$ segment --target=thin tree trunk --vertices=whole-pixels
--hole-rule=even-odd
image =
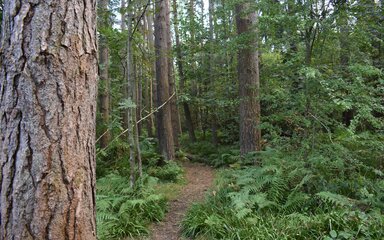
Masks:
[[[168,49],[169,30],[167,29],[169,20],[169,0],[165,0],[161,1],[157,1],[155,5],[156,6],[155,15],[155,40],[156,62],[157,97],[157,106],[159,107],[169,99],[169,77],[168,73],[169,67],[169,47]],[[156,115],[157,121],[157,128],[160,151],[166,160],[173,160],[175,155],[172,125],[171,108],[170,104],[166,104],[160,109]]]
[[[102,134],[103,134],[100,140],[100,145],[103,149],[108,145],[111,135],[108,129],[110,116],[110,97],[109,93],[110,89],[109,72],[109,51],[108,44],[107,40],[105,36],[101,34],[99,38],[99,62],[100,76],[100,80],[102,87],[100,94],[100,107],[102,119]],[[99,24],[100,28],[107,28],[109,24],[108,18],[109,18],[108,10],[109,0],[99,0]]]
[[[340,0],[339,2],[338,0],[339,8],[339,17],[338,22],[340,34],[339,36],[340,50],[340,64],[343,68],[344,67],[348,66],[349,62],[349,30],[348,23],[347,0]]]
[[[213,44],[214,38],[214,31],[213,20],[214,8],[214,4],[213,0],[209,0],[209,55],[208,66],[209,80],[213,82],[214,78],[213,73],[213,66],[212,62],[216,61],[215,60],[213,52],[214,42]],[[210,123],[211,127],[212,143],[216,146],[218,145],[217,124],[216,110],[212,107],[211,106],[210,113]]]
[[[138,165],[139,177],[141,177],[143,176],[142,163],[141,153],[139,137],[138,130],[139,132],[138,128],[138,124],[136,122],[135,126],[136,126],[135,132],[136,130],[135,138],[135,142],[137,158]]]
[[[237,31],[238,35],[247,34],[250,40],[245,45],[249,47],[242,47],[238,53],[238,72],[240,95],[240,150],[242,155],[254,151],[260,151],[260,145],[261,133],[259,128],[260,122],[260,99],[259,73],[257,43],[256,33],[253,29],[255,26],[257,18],[256,12],[249,10],[249,3],[243,3],[236,6],[236,13]]]
[[[167,28],[168,34],[167,32],[168,37],[167,41],[168,53],[168,69],[169,91],[169,95],[172,96],[175,92],[176,94],[176,89],[175,80],[173,72],[173,64],[172,43],[172,39],[170,23],[170,18],[169,20],[170,13],[170,9],[168,6],[167,12],[168,10],[166,21]],[[179,127],[179,116],[177,104],[177,95],[175,94],[175,96],[170,100],[171,116],[173,135],[173,139],[175,148],[178,149],[179,147],[179,140],[178,138],[180,134]]]
[[[178,138],[180,134],[179,127],[180,123],[179,122],[179,113],[177,105],[177,94],[174,94],[176,95],[171,99],[170,104],[171,110],[172,130],[173,128],[174,144],[176,149],[180,148],[179,147],[179,142]],[[168,74],[169,78],[169,95],[171,96],[175,93],[176,93],[176,89],[175,81],[173,73],[173,61],[171,55],[169,58],[169,66],[168,68],[170,73]],[[168,49],[171,49],[171,42],[169,39],[168,44]]]
[[[132,29],[132,18],[131,14],[128,14],[127,28],[128,30],[127,46],[126,47],[127,51],[126,60],[126,69],[127,91],[127,98],[131,103],[135,103],[135,76],[133,60],[133,52],[131,39]],[[134,134],[136,123],[136,118],[135,109],[132,105],[126,109],[126,115],[128,122],[127,130],[129,150],[130,174],[130,183],[132,187],[135,183],[135,151],[136,153],[135,144]]]
[[[122,92],[124,99],[128,99],[128,90],[129,92],[127,85],[127,60],[126,55],[124,58],[123,56],[122,66],[124,79],[123,83]],[[126,22],[127,20],[126,7],[126,2],[125,0],[121,0],[121,28],[122,32],[127,30],[127,26]],[[123,129],[128,129],[129,122],[128,117],[128,109],[123,109],[121,110],[122,120],[122,125]],[[122,136],[124,140],[128,137],[128,134],[125,134]]]
[[[0,204],[0,239],[13,239],[17,240],[32,239],[96,239],[95,206],[95,127],[97,84],[96,0],[62,1],[58,4],[48,1],[17,1],[4,1],[3,33],[1,41],[0,92],[0,171],[1,175]]]
[[[151,81],[152,77],[150,76],[151,72],[150,68],[146,67],[144,68],[143,77],[144,82],[143,91],[143,97],[144,103],[143,101],[145,112],[144,110],[144,115],[146,115],[146,113],[150,113],[152,111],[151,98],[152,97],[151,90]],[[144,47],[148,49],[147,51],[147,55],[151,55],[150,48],[148,38],[148,28],[147,15],[146,13],[143,17],[144,26],[143,27],[143,31],[144,43],[145,41]],[[145,121],[145,125],[147,130],[147,136],[149,137],[153,137],[152,132],[152,128],[151,119],[149,118]]]
[[[180,42],[179,30],[178,17],[177,4],[177,0],[173,0],[174,25],[175,38],[176,46],[176,50],[177,64],[180,81],[180,91],[185,94],[185,78],[183,68],[182,54]],[[183,106],[186,126],[188,130],[189,137],[192,142],[195,142],[196,140],[193,123],[189,106],[187,102],[183,102]]]
[[[198,95],[197,75],[196,70],[197,69],[195,49],[197,48],[196,45],[196,39],[195,8],[195,0],[189,0],[188,12],[189,24],[190,35],[191,43],[191,61],[190,66],[193,77],[191,77],[191,87],[190,91],[192,97],[197,97]],[[198,104],[195,109],[191,109],[189,104],[188,106],[189,108],[189,113],[191,116],[192,122],[197,129],[200,127],[199,114],[200,110]]]
[[[124,31],[126,30],[126,8],[125,10],[126,6],[126,2],[125,0],[121,0],[121,20],[120,18],[121,22],[121,30]]]
[[[140,61],[138,68],[139,68],[138,74],[137,89],[136,94],[137,92],[136,98],[137,106],[136,117],[136,121],[138,121],[142,118],[143,100],[143,87],[142,83],[143,79],[143,65]],[[140,123],[138,123],[138,131],[137,133],[140,137],[142,134],[142,124]]]
[[[151,52],[151,59],[153,59],[153,64],[150,65],[150,73],[151,79],[149,80],[150,84],[149,95],[150,95],[149,100],[150,98],[150,110],[154,109],[154,104],[157,100],[157,92],[156,71],[156,64],[155,57],[152,58],[152,52],[154,56],[155,54],[155,46],[154,39],[153,26],[154,28],[153,19],[153,15],[150,11],[147,16],[148,32],[148,42],[149,48]],[[149,128],[151,129],[149,134],[150,136],[154,136],[153,129],[155,129],[155,122],[154,117],[157,114],[149,116],[149,119],[151,127]]]

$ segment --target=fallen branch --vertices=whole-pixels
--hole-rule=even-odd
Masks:
[[[136,124],[137,124],[143,121],[152,115],[157,112],[162,108],[175,96],[176,92],[174,92],[166,101],[157,108],[144,117],[137,121]],[[115,141],[128,131],[128,129],[126,129],[123,131],[116,137],[104,148],[98,153],[95,155],[97,155],[101,152],[104,151]],[[109,130],[108,128],[96,141],[96,144]]]

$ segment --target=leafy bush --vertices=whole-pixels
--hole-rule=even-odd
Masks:
[[[164,166],[158,167],[160,166],[150,167],[148,168],[147,173],[151,176],[155,177],[163,181],[177,182],[177,181],[181,180],[183,174],[183,170],[176,162],[172,161],[167,161]]]
[[[129,183],[129,179],[115,174],[110,174],[97,180],[97,194],[96,198],[97,214],[97,225],[98,239],[118,239],[129,236],[135,236],[148,234],[148,224],[153,221],[159,221],[165,216],[166,201],[163,196],[154,193],[154,186],[157,181],[155,178],[146,176],[139,180],[135,187],[131,188]]]

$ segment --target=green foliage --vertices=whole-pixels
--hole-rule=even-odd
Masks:
[[[383,6],[373,1],[348,2],[343,6],[343,1],[257,1],[251,8],[260,12],[257,27],[259,37],[260,65],[262,151],[239,157],[238,147],[239,131],[237,64],[236,55],[239,49],[246,48],[250,37],[245,34],[237,36],[234,21],[234,8],[240,1],[215,1],[213,12],[213,39],[211,39],[206,16],[197,3],[193,12],[186,6],[179,6],[179,25],[181,58],[184,82],[177,102],[189,104],[199,142],[189,143],[182,137],[183,150],[191,155],[191,159],[203,162],[215,167],[232,167],[221,175],[217,191],[202,204],[195,205],[188,214],[183,225],[185,236],[205,235],[209,239],[383,239],[384,184],[383,180],[384,122],[383,28],[382,19]],[[104,126],[99,125],[97,132],[98,137],[108,128],[114,137],[122,131],[121,109],[135,107],[131,100],[124,100],[121,90],[126,87],[122,65],[128,33],[111,27],[118,24],[117,15],[113,15],[118,7],[119,1],[111,1],[110,26],[101,27],[98,32],[107,39],[110,52],[109,72],[110,76],[111,122]],[[114,181],[108,173],[115,172],[125,178],[129,176],[129,148],[123,139],[111,143],[110,148],[98,151],[97,176]],[[181,169],[173,161],[161,166],[163,159],[157,151],[156,141],[149,138],[141,138],[140,143],[145,171],[165,181],[175,181],[181,176]],[[140,26],[133,37],[133,57],[138,68],[138,79],[142,79],[143,99],[148,98],[149,87],[146,81],[154,78],[153,71],[154,52]],[[213,121],[217,124],[220,146],[211,144],[209,130]],[[122,12],[133,12],[144,4],[134,0],[130,7],[118,10]],[[116,214],[104,215],[105,221],[117,222]],[[179,73],[175,72],[175,86],[181,86]],[[341,64],[342,56],[347,51],[348,62]],[[141,112],[150,112],[150,106],[142,106]],[[100,81],[100,92],[107,87]],[[110,206],[109,200],[100,205]],[[113,225],[110,231],[121,228]]]
[[[137,185],[133,188],[130,187],[128,178],[114,174],[110,174],[97,180],[97,195],[96,199],[97,213],[97,223],[98,239],[121,239],[125,237],[139,236],[148,234],[148,226],[151,221],[159,221],[164,217],[166,206],[166,201],[163,196],[154,193],[154,187],[157,181],[155,178],[146,176],[139,180]]]
[[[147,173],[151,176],[155,177],[163,181],[176,182],[182,180],[183,170],[176,162],[172,161],[168,161],[162,166],[152,166],[147,169]]]
[[[286,152],[276,149],[268,149],[257,156],[261,159],[261,166],[224,170],[220,175],[217,185],[217,191],[207,197],[206,202],[192,206],[183,222],[183,233],[189,237],[205,236],[209,239],[382,239],[384,235],[383,198],[384,190],[383,186],[384,182],[381,171],[357,159],[351,152],[340,145],[334,146],[323,145],[303,160],[299,152]]]

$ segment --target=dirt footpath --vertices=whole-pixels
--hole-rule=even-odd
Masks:
[[[179,196],[177,200],[171,201],[169,204],[169,210],[164,220],[156,224],[152,227],[150,239],[153,240],[177,240],[182,239],[180,233],[180,225],[183,218],[190,205],[196,202],[203,200],[205,193],[211,186],[213,181],[214,175],[214,171],[209,167],[203,164],[197,163],[192,163],[188,162],[183,164],[184,169],[186,172],[186,177],[187,185],[183,187]]]

